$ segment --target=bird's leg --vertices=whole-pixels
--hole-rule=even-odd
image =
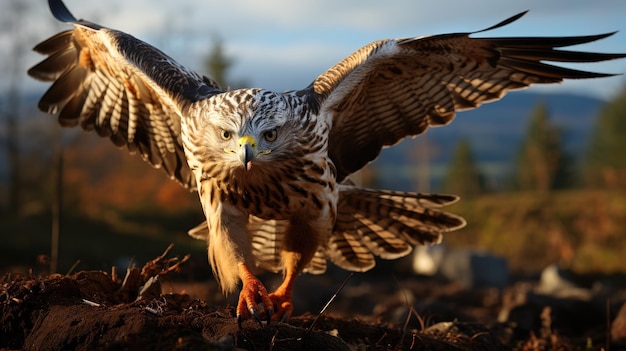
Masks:
[[[284,279],[282,283],[274,292],[269,295],[274,307],[274,313],[273,320],[284,322],[292,315],[293,309],[292,299],[295,280],[300,270],[296,269],[298,265],[299,258],[299,254],[292,252],[283,252],[282,255],[283,261],[285,265]]]
[[[290,227],[283,241],[283,246],[281,252],[281,256],[284,269],[284,279],[282,283],[269,297],[272,301],[274,309],[274,314],[271,320],[285,321],[292,315],[293,309],[292,298],[294,285],[296,278],[310,262],[314,256],[320,244],[322,235],[320,233],[327,229],[317,224],[320,223],[324,224],[328,221],[319,221],[311,220],[305,216],[292,218],[290,221]]]
[[[238,272],[239,270],[239,276],[242,282],[242,286],[236,311],[237,315],[237,320],[240,330],[241,326],[242,320],[253,318],[262,326],[261,318],[259,315],[259,302],[263,305],[268,324],[272,317],[273,304],[266,289],[259,279],[255,276],[254,276],[245,263],[239,263]]]

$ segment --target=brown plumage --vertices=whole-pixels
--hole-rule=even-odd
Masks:
[[[375,257],[394,259],[408,254],[414,246],[440,242],[443,233],[463,227],[464,219],[439,209],[458,200],[452,195],[421,194],[365,189],[352,184],[348,177],[378,156],[382,148],[423,132],[430,126],[450,123],[456,112],[501,98],[507,91],[538,83],[554,83],[567,79],[602,77],[607,75],[549,65],[545,61],[568,62],[592,62],[620,58],[626,55],[573,52],[555,48],[599,40],[611,34],[575,37],[513,38],[470,38],[471,32],[415,38],[382,40],[366,45],[318,77],[303,90],[280,93],[261,89],[225,90],[209,78],[191,72],[155,48],[127,34],[86,21],[76,20],[59,0],[48,1],[55,18],[73,25],[73,29],[58,34],[36,46],[35,50],[49,57],[29,70],[30,76],[53,83],[38,105],[43,111],[58,115],[61,126],[82,126],[141,156],[187,188],[198,190],[207,221],[189,232],[191,236],[207,241],[209,261],[224,292],[234,291],[239,281],[243,283],[237,310],[239,320],[253,317],[259,320],[258,303],[263,303],[266,318],[285,319],[292,313],[293,280],[300,272],[323,273],[328,260],[347,270],[365,271],[375,266]],[[284,283],[270,294],[252,272],[257,268],[284,273]],[[520,18],[522,13],[486,30],[498,27]]]

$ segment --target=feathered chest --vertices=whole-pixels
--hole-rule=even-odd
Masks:
[[[328,169],[328,162],[321,160],[317,162],[304,159],[293,159],[285,162],[275,163],[268,165],[254,165],[248,170],[237,168],[228,173],[226,177],[214,179],[214,196],[222,202],[227,202],[244,212],[265,219],[286,219],[295,215],[315,215],[334,207],[336,195],[334,178],[332,170]]]

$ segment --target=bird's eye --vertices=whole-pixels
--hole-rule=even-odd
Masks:
[[[272,142],[276,140],[277,136],[277,130],[275,129],[274,129],[264,132],[264,137],[268,142]]]
[[[226,141],[231,139],[232,137],[232,136],[231,132],[225,130],[221,130],[220,133],[220,137],[224,140]]]

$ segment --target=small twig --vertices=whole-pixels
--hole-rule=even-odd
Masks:
[[[80,260],[77,260],[70,268],[66,274],[64,275],[68,276],[74,271],[80,262]]]
[[[382,336],[377,340],[375,344],[376,346],[381,345],[382,341],[383,343],[384,337],[385,339],[388,335],[387,332],[384,332]]]
[[[405,339],[408,326],[409,323],[413,312],[414,310],[413,306],[409,306],[409,311],[408,309],[407,317],[403,326],[402,337],[401,335],[400,344],[400,348],[404,343],[404,339]],[[406,294],[405,296],[405,302],[408,306],[408,299],[406,299]]]
[[[173,258],[169,260],[168,259],[168,264],[172,262],[177,262],[163,270],[158,274],[163,275],[165,275],[170,272],[178,270],[182,264],[186,263],[189,259],[190,258],[190,254],[186,254],[182,259],[178,260],[178,258]]]
[[[480,332],[476,333],[469,338],[470,341],[475,341],[478,337],[491,334],[489,333],[491,332],[483,331],[484,332]]]
[[[111,279],[113,282],[117,282],[118,278],[117,272],[117,268],[116,266],[112,266],[111,269]]]
[[[160,315],[160,312],[156,309],[149,307],[146,306],[145,309],[146,311],[151,313],[155,315]]]
[[[171,242],[169,245],[163,253],[163,254],[158,257],[152,261],[156,262],[159,261],[165,258],[172,249],[174,246],[173,242],[172,244]]]
[[[406,336],[406,333],[407,329],[412,313],[414,310],[412,305],[409,305],[408,297],[405,290],[401,289],[402,287],[400,282],[397,277],[393,274],[393,278],[399,288],[399,291],[401,291],[404,301],[405,306],[410,308],[409,309],[407,315],[407,317],[404,324],[403,329],[402,335],[400,341],[400,347],[404,344],[404,340]]]
[[[417,337],[416,333],[413,333],[412,335],[412,339],[411,344],[409,350],[413,350],[414,347],[416,342],[416,337]]]
[[[342,290],[350,279],[351,279],[354,274],[355,273],[351,272],[350,273],[342,283],[335,293],[333,295],[322,309],[318,315],[316,317],[311,325],[308,329],[305,335],[308,336],[311,332],[321,316],[325,313],[326,310]]]
[[[415,314],[416,318],[420,324],[423,331],[425,328],[424,322],[412,305],[409,304],[409,300],[407,295],[406,290],[402,289],[402,285],[398,279],[394,274],[393,276],[394,280],[400,289],[404,298],[404,302],[405,306],[409,308],[405,322],[403,326],[402,336],[401,337],[399,347],[401,348],[404,343],[404,340],[406,336],[408,325],[410,321],[412,315]],[[413,338],[411,346],[411,350],[415,341],[416,334],[413,332]]]
[[[174,244],[170,244],[162,254],[154,259],[146,263],[141,270],[141,274],[144,280],[155,275],[165,275],[173,271],[177,271],[180,267],[183,264],[189,260],[190,256],[189,254],[185,255],[181,260],[176,257],[166,259],[166,257],[174,246]]]
[[[84,299],[82,299],[83,303],[88,305],[91,306],[96,307],[100,307],[101,305],[101,304],[91,301]]]
[[[273,336],[270,343],[269,351],[272,351],[274,346],[276,342],[276,338],[279,332],[277,329]]]
[[[426,317],[428,318],[428,323],[426,319],[427,318],[425,318],[418,314],[418,312],[414,309],[413,308],[412,312],[416,317],[416,318],[420,324],[420,330],[423,331],[426,329],[426,325],[430,322],[430,317]]]
[[[611,337],[612,322],[611,317],[611,311],[610,307],[611,303],[611,299],[609,296],[606,301],[606,319],[607,323],[606,334],[606,351],[610,351]]]

